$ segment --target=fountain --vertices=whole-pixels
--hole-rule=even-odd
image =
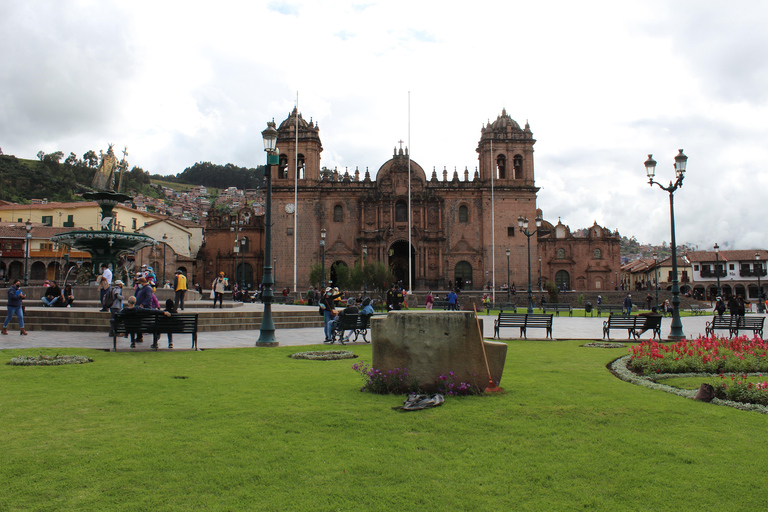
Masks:
[[[113,144],[110,144],[106,155],[101,152],[100,164],[91,184],[96,191],[83,194],[83,198],[97,202],[101,209],[100,230],[80,230],[61,233],[50,238],[53,242],[66,245],[71,248],[87,252],[91,255],[92,269],[98,269],[103,262],[114,268],[115,276],[127,276],[127,270],[122,268],[118,270],[118,258],[123,255],[157,243],[152,237],[139,233],[127,233],[114,230],[114,220],[113,209],[117,204],[130,200],[131,196],[121,193],[123,172],[129,167],[125,159],[127,155],[127,147],[123,151],[123,160],[118,163],[113,151]],[[115,176],[119,170],[119,179],[116,192],[115,189]]]

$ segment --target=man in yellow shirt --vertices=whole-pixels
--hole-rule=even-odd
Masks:
[[[178,312],[184,310],[185,297],[187,289],[187,280],[183,273],[182,269],[177,269],[174,280],[173,284],[175,292],[175,306]]]

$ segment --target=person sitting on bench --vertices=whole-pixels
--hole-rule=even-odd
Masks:
[[[653,328],[656,324],[657,320],[651,318],[659,317],[661,316],[658,312],[657,307],[653,305],[651,312],[638,314],[637,316],[641,317],[645,317],[644,323],[640,331],[635,333],[638,336],[642,335],[646,331]]]

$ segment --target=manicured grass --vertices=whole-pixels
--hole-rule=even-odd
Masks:
[[[694,401],[619,381],[606,370],[605,365],[628,350],[581,348],[582,341],[550,342],[511,340],[503,382],[506,394],[448,399],[442,407],[407,413],[391,410],[405,398],[360,393],[361,379],[351,368],[356,360],[326,361],[292,360],[287,355],[320,347],[285,347],[177,352],[111,353],[83,350],[58,352],[94,357],[95,363],[56,367],[0,367],[0,432],[2,443],[0,510],[495,510],[762,510],[768,494],[758,480],[768,467],[768,447],[756,433],[765,431],[766,416]],[[19,354],[37,355],[38,350],[1,350],[2,363]],[[370,363],[371,347],[349,347]]]

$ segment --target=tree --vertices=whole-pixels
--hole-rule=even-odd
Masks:
[[[44,161],[43,160],[45,156],[45,153],[41,150],[37,153],[37,157],[40,161]]]
[[[78,165],[79,161],[76,155],[72,152],[71,152],[69,156],[66,159],[64,163],[68,165],[74,166]]]
[[[47,164],[53,164],[58,165],[65,154],[61,151],[56,151],[56,152],[44,155],[42,160]]]
[[[335,263],[331,266],[336,277],[336,281],[333,283],[334,287],[338,287],[340,290],[347,289],[350,285],[349,278],[350,272],[348,267],[344,264],[339,263]]]
[[[320,287],[322,279],[322,264],[312,264],[310,267],[309,280],[312,285],[318,288]],[[326,267],[326,277],[325,282],[328,283],[328,274],[329,268]]]
[[[89,167],[93,168],[97,167],[99,158],[93,150],[88,150],[83,156],[83,160]]]

